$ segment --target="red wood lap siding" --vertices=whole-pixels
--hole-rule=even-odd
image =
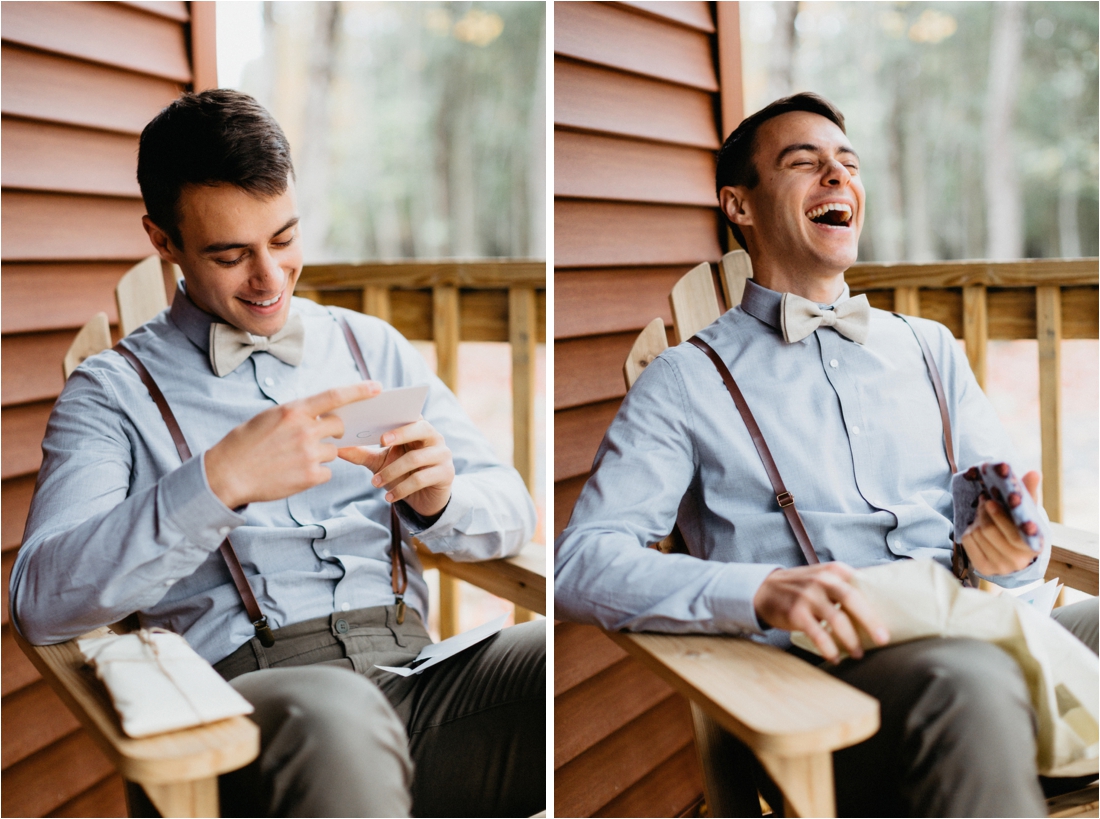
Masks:
[[[639,331],[656,316],[671,324],[667,295],[681,275],[701,260],[718,261],[723,250],[714,190],[714,155],[724,135],[719,118],[740,120],[740,89],[727,93],[725,85],[740,85],[736,4],[638,2],[609,4],[564,3],[555,5],[555,534],[565,527],[597,448],[625,393],[621,367]],[[555,814],[574,816],[677,816],[696,808],[702,787],[687,703],[592,627],[560,622],[555,629]]]
[[[52,403],[62,388],[61,361],[77,329],[101,309],[115,322],[114,285],[128,268],[151,251],[139,220],[144,211],[135,178],[138,133],[149,119],[193,81],[189,4],[180,2],[110,3],[17,3],[2,3],[2,170],[2,356],[2,526],[3,602],[2,631],[2,814],[8,816],[114,816],[126,814],[121,781],[75,720],[14,644],[8,614],[8,580],[21,539],[41,454],[40,443]],[[207,24],[202,60],[209,73],[212,30]]]

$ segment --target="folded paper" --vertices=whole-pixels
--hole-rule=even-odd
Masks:
[[[971,638],[993,643],[1008,653],[1019,665],[1027,684],[1038,721],[1037,766],[1040,774],[1051,776],[1095,775],[1098,771],[1098,701],[1100,697],[1100,666],[1096,655],[1069,631],[1025,602],[1008,595],[995,596],[975,589],[961,587],[948,571],[932,561],[899,560],[890,564],[856,571],[852,582],[889,628],[891,644],[936,637]],[[801,632],[792,633],[792,641],[801,648],[818,653],[810,640]],[[859,629],[864,648],[870,650],[876,647],[868,634]]]
[[[108,690],[124,731],[129,737],[138,738],[196,726],[252,712],[254,708],[215,671],[211,665],[194,651],[182,636],[158,629],[79,640],[78,647]]]
[[[398,667],[376,666],[382,670],[405,676],[421,673],[427,669],[500,632],[508,615],[501,616],[482,625],[437,643],[425,646],[414,660],[410,667]]]

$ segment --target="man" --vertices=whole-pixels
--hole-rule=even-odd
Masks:
[[[51,414],[38,484],[11,584],[12,611],[20,631],[35,644],[62,641],[137,612],[142,625],[178,631],[252,703],[262,736],[261,756],[253,765],[221,779],[225,815],[528,815],[544,807],[544,629],[540,622],[513,627],[421,674],[402,678],[375,666],[408,666],[430,639],[426,633],[427,589],[412,549],[391,549],[391,505],[408,535],[460,561],[493,558],[516,553],[533,533],[535,510],[517,473],[499,464],[456,400],[404,338],[380,320],[291,298],[303,264],[290,146],[275,120],[247,94],[220,90],[182,96],[150,122],[141,137],[137,172],[147,210],[143,225],[161,258],[179,265],[184,277],[171,307],[122,342],[137,365],[110,351],[87,360],[71,377]],[[383,435],[384,450],[334,446],[344,427],[331,410],[391,388],[430,384],[423,419]],[[182,463],[167,424],[138,373],[141,365],[159,387],[194,457]],[[248,585],[236,587],[218,546],[226,538],[243,566]],[[274,644],[246,611],[249,585],[274,635]],[[372,380],[362,380],[355,355],[360,354]]]
[[[720,206],[754,265],[741,304],[698,334],[731,371],[798,509],[820,564],[808,563],[745,425],[713,361],[692,343],[670,349],[648,366],[626,397],[597,454],[593,473],[556,545],[556,613],[615,629],[744,634],[789,648],[789,630],[803,630],[832,664],[843,647],[855,658],[832,668],[832,673],[880,699],[883,726],[874,738],[834,755],[839,815],[1041,815],[1045,808],[1035,774],[1033,719],[1022,673],[999,648],[971,640],[928,640],[863,652],[855,632],[859,625],[882,647],[890,640],[876,613],[849,582],[853,569],[903,558],[931,558],[952,566],[951,475],[937,400],[917,335],[923,337],[942,377],[958,468],[992,460],[1018,462],[999,423],[946,327],[917,318],[908,322],[850,299],[843,272],[854,262],[866,207],[857,154],[847,140],[841,113],[817,95],[801,94],[775,102],[742,122],[718,154],[717,185]],[[973,573],[1009,588],[1042,579],[1050,552],[1031,553],[999,504],[988,502],[969,531],[958,533]],[[1096,647],[1096,607],[1060,614]],[[678,524],[690,554],[662,555],[646,547],[666,536]],[[1034,496],[1040,476],[1029,472],[1023,480]]]

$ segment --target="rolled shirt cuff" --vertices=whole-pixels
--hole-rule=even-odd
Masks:
[[[178,469],[163,478],[160,483],[159,490],[168,520],[190,543],[212,550],[218,547],[234,528],[245,523],[246,519],[242,514],[228,508],[211,489],[206,476],[203,453],[190,459]]]
[[[713,615],[714,624],[718,631],[726,633],[741,633],[764,634],[765,630],[757,618],[753,601],[756,593],[768,575],[783,566],[776,564],[755,564],[731,563],[725,565],[709,585],[704,599]]]

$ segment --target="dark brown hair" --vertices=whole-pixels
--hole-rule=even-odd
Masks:
[[[277,196],[284,192],[293,173],[289,144],[277,121],[252,96],[229,89],[218,89],[196,93],[186,93],[162,110],[145,127],[140,137],[137,175],[148,216],[181,248],[178,203],[184,186],[230,184],[261,197]]]
[[[809,92],[803,92],[776,100],[743,120],[725,141],[717,156],[716,194],[725,186],[742,186],[752,189],[760,182],[759,174],[753,162],[753,153],[756,133],[764,122],[786,113],[804,111],[820,115],[835,123],[841,130],[845,131],[844,116],[831,102],[816,94]],[[745,248],[745,239],[738,225],[730,223],[731,230],[739,243]]]

